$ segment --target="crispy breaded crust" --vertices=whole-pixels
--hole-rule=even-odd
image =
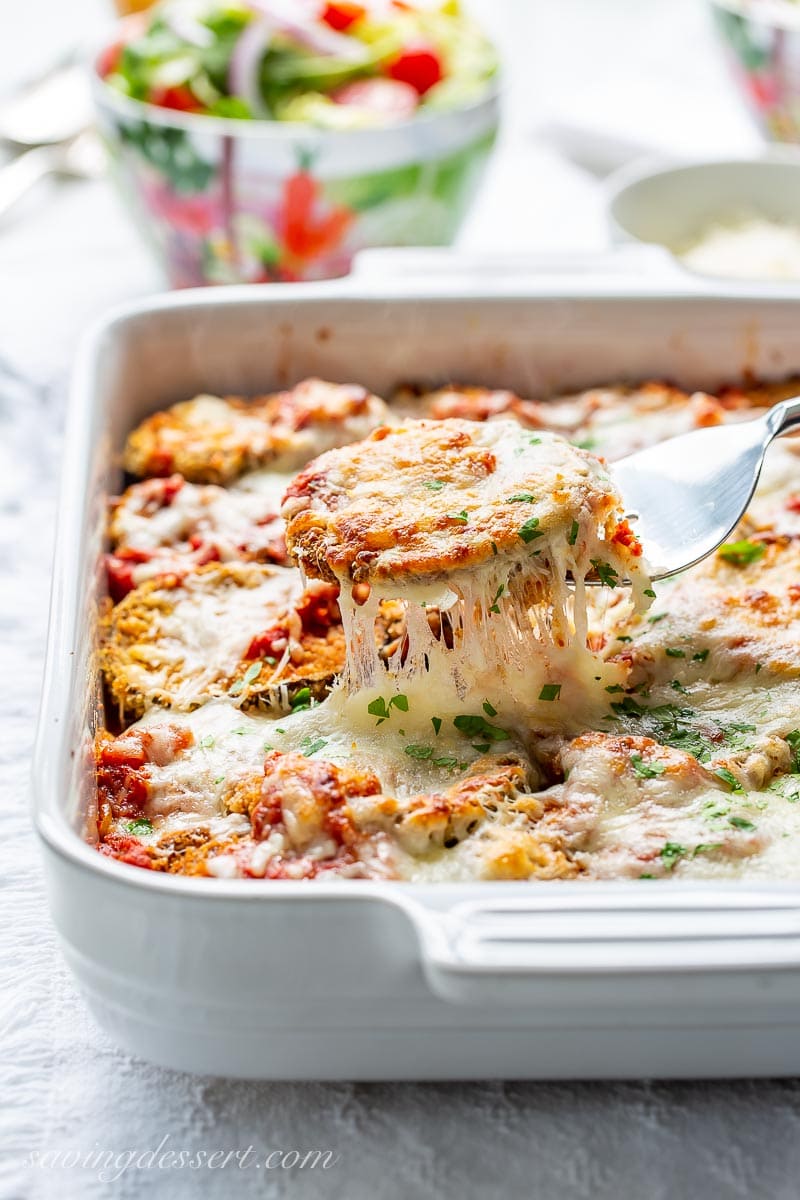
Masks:
[[[558,528],[566,536],[574,519],[590,516],[613,537],[619,500],[597,459],[555,437],[532,437],[512,421],[477,423],[453,419],[442,421],[412,421],[393,428],[382,428],[361,443],[328,452],[310,464],[289,486],[283,508],[289,550],[309,576],[332,580],[344,578],[363,583],[391,578],[421,580],[456,570],[469,570],[498,555],[523,556],[531,542]]]
[[[295,470],[317,453],[362,438],[386,420],[388,411],[383,401],[359,385],[337,384],[310,378],[289,391],[248,399],[232,396],[224,398],[202,395],[153,414],[129,434],[124,453],[124,468],[135,476],[169,476],[176,472],[195,483],[227,484],[247,471],[270,465],[279,470]]]
[[[112,699],[126,717],[139,717],[152,704],[189,711],[212,698],[228,695],[243,707],[286,705],[298,690],[308,686],[315,697],[323,695],[344,662],[344,641],[340,626],[334,621],[317,630],[304,628],[298,612],[304,595],[299,575],[291,569],[249,564],[212,564],[183,579],[152,580],[135,589],[106,615],[101,658],[103,671]],[[263,647],[252,648],[255,640],[267,636]]]

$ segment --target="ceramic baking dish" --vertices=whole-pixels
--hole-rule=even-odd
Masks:
[[[568,259],[537,265],[453,261],[432,272],[430,256],[413,254],[398,262],[381,254],[348,281],[178,294],[138,303],[114,314],[83,344],[74,378],[64,467],[46,675],[34,770],[35,821],[43,843],[51,909],[67,959],[97,1020],[129,1051],[178,1069],[248,1077],[332,1079],[775,1075],[800,1073],[800,891],[788,884],[526,883],[421,886],[357,881],[327,883],[203,880],[146,872],[102,858],[84,838],[93,816],[91,736],[99,718],[95,617],[106,493],[120,483],[116,460],[126,431],[149,411],[200,391],[257,392],[312,374],[361,382],[380,394],[407,377],[432,383],[453,378],[534,393],[628,377],[667,376],[687,386],[711,386],[749,370],[766,377],[800,370],[800,300],[740,289],[704,288],[668,272],[649,277],[631,257],[585,265]]]

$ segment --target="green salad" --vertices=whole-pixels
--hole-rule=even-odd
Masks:
[[[97,67],[109,85],[132,98],[169,109],[232,118],[303,122],[330,129],[366,128],[412,118],[416,112],[458,108],[480,99],[498,69],[496,50],[483,32],[462,12],[458,0],[164,0],[141,17],[129,20],[124,39],[107,49]]]

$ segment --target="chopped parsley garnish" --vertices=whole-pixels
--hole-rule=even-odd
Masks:
[[[489,743],[473,743],[472,748],[477,752],[481,754],[485,754],[489,751],[491,747]]]
[[[311,707],[311,691],[309,687],[304,687],[299,689],[290,702],[292,711],[300,711]]]
[[[656,592],[651,588],[646,588],[643,593],[644,595],[654,599],[656,598]]]
[[[483,703],[482,707],[487,716],[491,717],[495,717],[497,714],[497,710],[487,699]]]
[[[508,497],[508,502],[511,503],[517,502],[522,503],[534,503],[536,498],[533,494],[526,492],[520,492]]]
[[[672,704],[664,704],[650,708],[643,705],[631,695],[625,695],[621,700],[612,702],[611,709],[616,719],[624,728],[629,729],[692,755],[702,763],[706,762],[718,752],[722,743],[738,749],[748,748],[746,735],[754,731],[754,727],[736,722],[724,725],[707,716],[698,716],[693,709]]]
[[[444,481],[437,479],[423,480],[423,486],[433,492],[438,492],[442,490],[445,485]]]
[[[231,731],[232,735],[238,736],[242,736],[247,735],[248,731],[246,727],[239,727]]]
[[[596,438],[592,437],[588,437],[575,443],[576,447],[585,450],[591,450],[597,447],[598,443]]]
[[[405,747],[406,755],[419,760],[426,760],[431,758],[433,754],[432,747],[420,744],[410,744]]]
[[[391,697],[387,704],[386,700],[382,697],[378,697],[369,703],[367,707],[368,714],[378,717],[377,725],[379,725],[384,721],[389,719],[391,707],[396,707],[399,711],[408,712],[409,708],[406,694],[399,694]]]
[[[508,732],[490,724],[481,715],[468,715],[464,714],[453,718],[453,724],[456,729],[465,736],[470,738],[477,737],[483,737],[490,742],[508,740],[509,736]]]
[[[234,696],[239,694],[257,678],[261,670],[261,661],[250,664],[242,679],[235,681],[229,689],[228,694]]]
[[[759,561],[766,552],[766,544],[762,542],[756,542],[746,539],[736,542],[723,544],[718,550],[718,554],[723,560],[736,566],[744,566]]]
[[[458,766],[458,759],[454,756],[442,756],[433,760],[433,765],[438,767],[451,768]]]
[[[562,684],[545,684],[542,688],[538,698],[541,701],[554,701],[558,699],[560,695]]]
[[[310,757],[323,748],[328,744],[326,740],[321,738],[312,741],[309,737],[300,742],[303,748],[303,752],[306,757]]]
[[[612,694],[623,693],[624,689],[622,685],[616,684],[612,685],[605,686],[605,692]]]
[[[570,546],[575,546],[579,530],[579,524],[577,520],[573,520],[571,526],[567,539],[567,541]]]
[[[499,552],[496,543],[493,541],[491,541],[491,545],[493,554],[495,556],[497,556]]]
[[[221,776],[216,777],[213,781],[214,784],[217,785],[225,781],[225,775],[221,775]]]
[[[673,679],[670,684],[671,688],[676,691],[682,694],[688,694],[688,692],[684,685],[677,679]]]
[[[601,583],[609,587],[614,588],[619,584],[619,577],[617,571],[608,562],[598,559],[591,559],[590,561],[596,572]]]
[[[665,613],[661,613],[647,617],[648,623],[653,624],[657,623],[664,619],[668,615]]]
[[[263,751],[267,753],[272,752],[275,748],[270,744],[265,742],[262,747]]]
[[[728,769],[724,767],[719,767],[714,770],[714,775],[727,784],[731,791],[740,793],[744,790],[741,784],[734,774]],[[731,818],[731,823],[738,819]]]
[[[632,637],[628,635],[620,635],[616,637],[616,641],[623,643],[629,643],[633,641]]]
[[[442,718],[435,716],[431,718],[431,722],[434,729],[435,735],[438,736],[440,732],[442,724]]]
[[[201,749],[209,749],[214,747],[215,743],[215,738],[212,734],[207,734],[200,740],[199,745]]]
[[[800,799],[800,781],[793,775],[778,777],[772,780],[768,786],[768,790],[780,795],[790,803],[797,803]]]
[[[465,524],[468,523],[468,514],[466,510],[462,510],[457,513],[450,513],[446,514],[448,518],[457,522]]]
[[[127,832],[136,835],[152,832],[153,827],[151,820],[145,817],[141,817],[127,823],[126,828]]]
[[[692,655],[692,661],[701,662],[705,662],[708,657],[709,653],[709,649],[707,648],[703,650],[696,653]]]
[[[663,763],[656,761],[645,763],[641,755],[637,753],[633,753],[630,758],[631,765],[636,773],[644,778],[654,778],[664,773],[666,768]]]
[[[723,843],[701,843],[696,845],[692,853],[692,857],[696,857],[700,854],[712,852],[718,849],[722,848]]]
[[[665,652],[668,657],[677,658],[685,658],[685,653],[682,649],[670,647],[671,648],[666,648]]]
[[[666,870],[673,870],[679,859],[688,853],[687,848],[677,843],[666,842],[660,852],[660,856],[664,865]]]
[[[528,444],[532,446],[541,444],[543,440],[539,437],[530,437],[528,440]]]
[[[518,535],[523,542],[527,544],[538,538],[543,536],[543,532],[538,529],[539,521],[538,517],[531,517],[518,529]]]
[[[500,610],[498,603],[505,590],[505,585],[501,583],[498,587],[493,599],[492,603],[489,608],[489,612],[499,614]]]
[[[737,816],[732,816],[728,818],[728,823],[733,827],[745,831],[755,831],[756,825],[747,819]]]
[[[792,774],[800,774],[800,730],[793,730],[786,735],[785,740],[789,746],[793,753],[792,766]]]

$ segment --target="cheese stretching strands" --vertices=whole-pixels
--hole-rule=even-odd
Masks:
[[[328,452],[315,459],[290,485],[284,504],[289,549],[306,575],[338,582],[347,649],[343,688],[350,695],[386,686],[387,677],[406,692],[424,680],[423,696],[450,711],[478,692],[506,711],[537,707],[547,724],[556,698],[585,711],[591,696],[617,681],[615,673],[588,650],[587,580],[614,588],[630,580],[633,607],[646,609],[650,589],[639,543],[625,519],[622,502],[602,462],[551,433],[533,434],[512,421],[475,422],[454,419],[410,422],[378,431],[361,443]],[[380,602],[400,600],[406,611],[405,634],[388,660],[382,658],[373,635]]]

